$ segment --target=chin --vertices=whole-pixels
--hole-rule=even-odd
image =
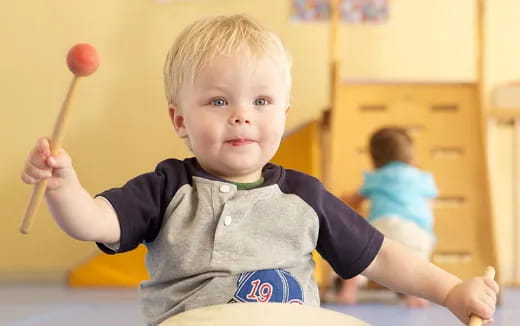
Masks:
[[[238,165],[234,164],[229,164],[231,165],[227,165],[225,169],[227,173],[225,173],[231,177],[244,176],[245,176],[253,174],[262,169],[263,165],[259,166],[258,164],[242,164]],[[255,181],[257,180],[252,180]]]

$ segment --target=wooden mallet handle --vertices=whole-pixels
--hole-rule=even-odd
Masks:
[[[482,320],[481,318],[475,315],[472,315],[471,317],[468,325],[471,326],[481,326],[483,321]],[[483,277],[487,279],[494,279],[495,275],[495,270],[492,266],[488,266],[486,269]]]
[[[55,123],[52,136],[50,140],[50,149],[53,156],[60,150],[64,134],[65,129],[69,119],[71,108],[70,110],[70,105],[74,92],[78,77],[74,76],[70,84],[59,114]],[[27,206],[20,224],[19,231],[23,234],[28,234],[35,214],[40,205],[47,187],[48,180],[44,179],[34,186],[29,202]]]
[[[66,127],[70,114],[70,105],[74,92],[77,83],[78,77],[88,76],[96,71],[99,65],[99,57],[95,48],[89,44],[85,43],[75,44],[68,52],[67,57],[67,64],[69,69],[74,75],[69,87],[57,119],[55,123],[52,136],[50,140],[50,149],[52,155],[56,155],[60,149]],[[34,186],[30,199],[23,216],[18,230],[23,234],[28,234],[32,223],[33,218],[37,210],[40,205],[47,187],[48,180],[46,178]]]

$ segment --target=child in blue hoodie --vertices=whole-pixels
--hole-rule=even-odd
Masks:
[[[425,259],[429,260],[435,240],[433,232],[433,218],[431,200],[438,194],[434,179],[432,175],[413,166],[414,153],[412,140],[405,129],[396,127],[386,127],[378,130],[371,136],[369,145],[371,158],[374,166],[374,171],[365,173],[364,183],[358,191],[350,195],[345,195],[342,199],[356,209],[365,200],[370,200],[370,209],[367,220],[387,237],[400,242],[414,251]],[[356,304],[359,278],[344,280],[338,296],[338,302],[346,304]],[[408,307],[424,307],[429,303],[425,300],[414,296],[405,296]]]

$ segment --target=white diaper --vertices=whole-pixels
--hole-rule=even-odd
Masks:
[[[371,224],[388,238],[399,242],[417,253],[426,260],[429,260],[435,243],[434,237],[428,232],[423,229],[413,222],[394,215],[390,215],[379,217],[371,222]]]

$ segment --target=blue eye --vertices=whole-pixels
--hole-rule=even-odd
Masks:
[[[259,106],[264,106],[268,104],[268,101],[264,98],[259,98],[254,101],[254,105]]]
[[[227,105],[227,104],[226,100],[221,98],[219,98],[211,100],[211,105],[218,106],[223,106]]]

